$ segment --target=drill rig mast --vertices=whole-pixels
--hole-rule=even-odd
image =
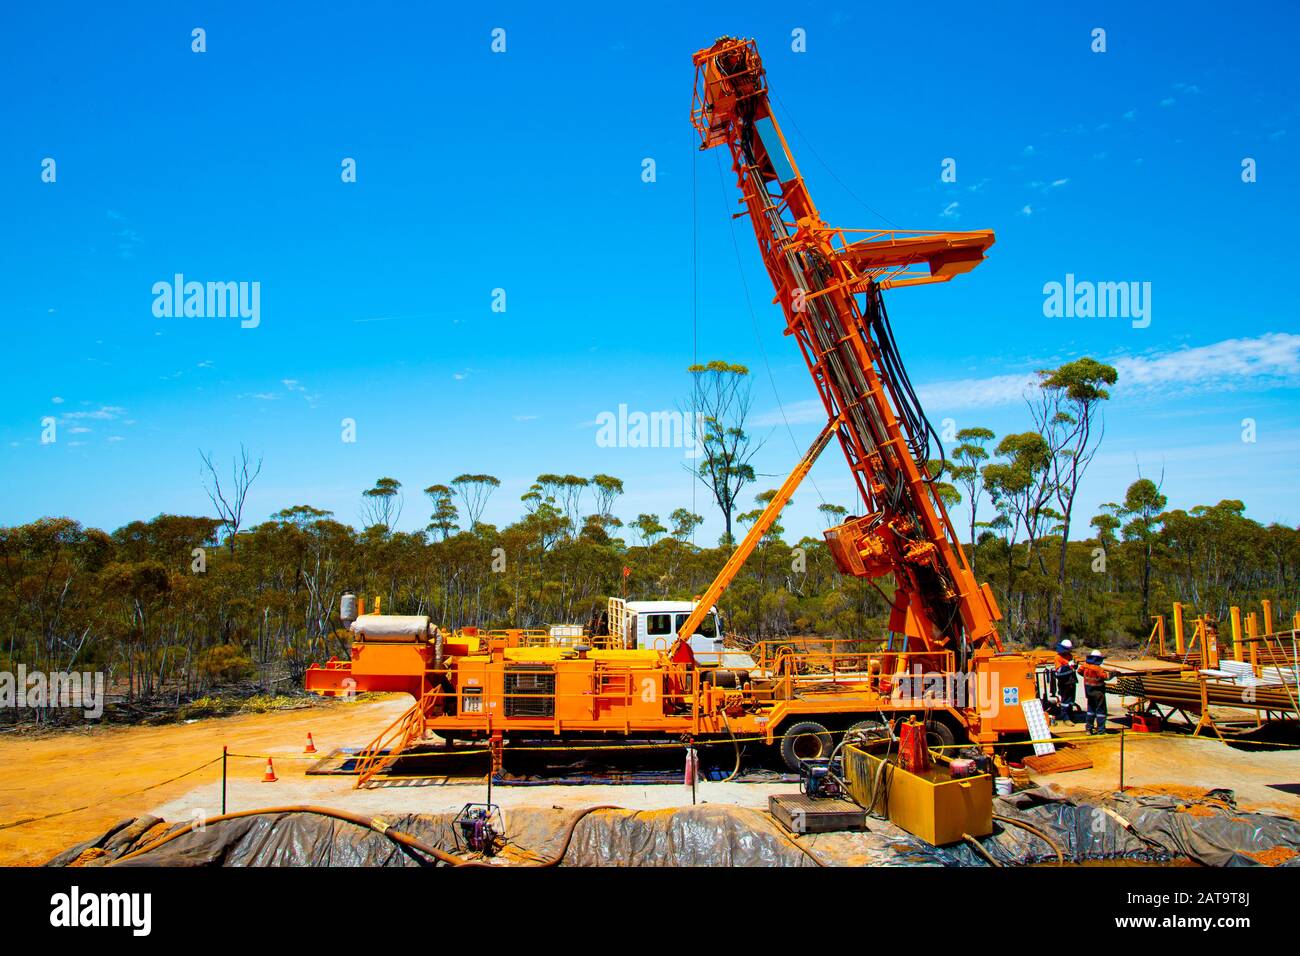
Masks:
[[[692,121],[701,136],[702,148],[727,147],[747,214],[787,323],[786,333],[798,342],[868,510],[824,534],[840,572],[871,580],[892,575],[894,585],[889,630],[904,637],[903,651],[953,650],[962,666],[974,650],[1002,650],[995,623],[1001,616],[988,585],[978,586],[928,468],[934,431],[924,415],[899,356],[881,292],[889,288],[946,281],[977,266],[994,240],[992,231],[936,232],[833,229],[821,219],[772,112],[764,70],[753,40],[724,37],[693,56],[697,71]]]

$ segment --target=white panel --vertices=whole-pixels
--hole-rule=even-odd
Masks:
[[[1042,701],[1037,697],[1023,701],[1021,705],[1025,717],[1031,740],[1038,741],[1047,741],[1042,743],[1037,742],[1033,744],[1036,755],[1040,756],[1057,752],[1055,746],[1049,739],[1051,735],[1042,707]]]

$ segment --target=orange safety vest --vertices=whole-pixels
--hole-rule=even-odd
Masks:
[[[1109,674],[1100,666],[1089,663],[1085,663],[1079,669],[1084,680],[1085,686],[1095,687],[1098,686],[1104,686]]]

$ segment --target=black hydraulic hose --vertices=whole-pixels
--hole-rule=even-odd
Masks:
[[[882,359],[889,367],[905,399],[903,412],[908,418],[918,441],[924,440],[924,445],[914,448],[914,457],[924,465],[929,459],[929,446],[931,438],[938,451],[938,460],[942,466],[946,465],[946,457],[941,438],[925,415],[905,367],[902,362],[882,294],[877,285],[873,284],[868,293],[868,313],[877,334],[878,344],[882,353]],[[925,477],[932,482],[938,477],[925,468]]]
[[[734,768],[731,774],[721,782],[731,782],[739,773],[741,769],[741,762],[742,758],[740,745],[731,729],[724,709],[721,715],[726,728],[735,748],[736,760]]]

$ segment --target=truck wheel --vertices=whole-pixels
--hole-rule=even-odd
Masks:
[[[789,769],[793,772],[799,772],[801,760],[830,756],[834,748],[834,742],[828,729],[819,723],[811,721],[801,721],[787,728],[782,738],[780,749],[781,756]]]
[[[955,735],[947,723],[939,720],[930,720],[925,723],[927,746],[936,749],[954,746],[956,742]],[[950,752],[944,750],[945,756]]]

